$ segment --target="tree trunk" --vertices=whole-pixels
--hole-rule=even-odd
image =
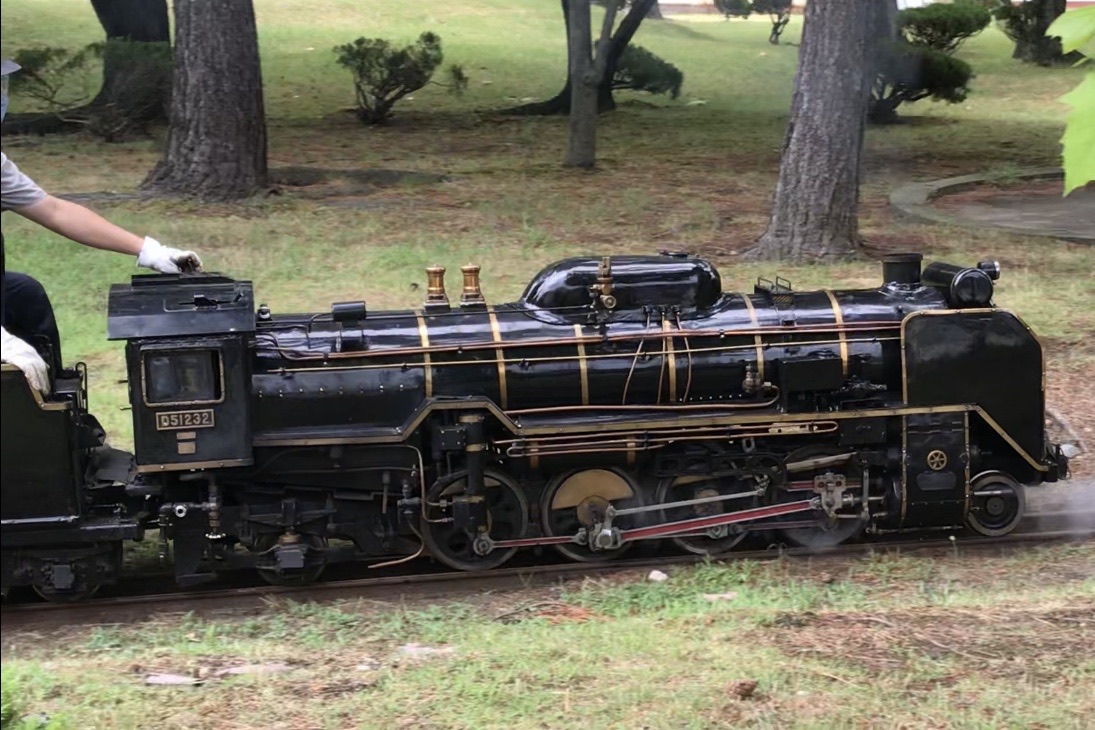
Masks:
[[[209,200],[227,200],[250,196],[267,184],[266,134],[260,62],[252,0],[174,0],[176,31],[175,67],[169,133],[164,157],[142,185],[147,188]]]
[[[857,211],[860,156],[865,122],[865,114],[873,73],[871,58],[876,17],[871,7],[875,0],[827,0],[806,3],[804,28],[791,111],[768,229],[747,255],[757,258],[801,260],[829,260],[854,256],[858,246]]]
[[[118,116],[126,117],[127,122],[139,125],[166,120],[170,88],[170,69],[162,62],[165,46],[169,55],[169,26],[166,0],[90,0],[108,41],[103,50],[103,76],[100,90],[88,104],[58,112],[15,114],[4,119],[3,135],[36,134],[40,135],[84,131],[105,111],[114,112],[107,107],[123,107],[120,115],[110,113],[104,124],[115,123]],[[125,48],[119,46],[118,41],[126,41],[134,43]]]
[[[596,124],[598,115],[597,100],[599,86],[607,79],[612,80],[607,74],[613,30],[618,5],[609,3],[605,11],[600,34],[595,45],[591,43],[590,0],[570,0],[572,4],[568,29],[568,54],[570,61],[569,75],[573,79],[567,148],[564,158],[564,166],[592,168],[595,163]]]
[[[652,6],[656,5],[659,0],[635,0],[612,37],[607,58],[605,77],[598,89],[598,112],[603,113],[616,109],[612,87],[612,81],[619,58],[628,45]],[[563,88],[552,98],[539,102],[535,102],[504,110],[502,113],[526,116],[569,114],[572,96],[572,78],[568,51],[568,75]],[[565,27],[569,38],[570,16],[569,0],[562,0]]]
[[[1071,54],[1067,58],[1063,53],[1059,37],[1046,37],[1045,32],[1055,19],[1066,11],[1067,4],[1066,0],[1029,0],[1033,14],[1033,22],[1028,28],[1027,33],[1018,37],[1013,55],[1014,58],[1044,66],[1060,65],[1072,63],[1074,59]]]
[[[568,15],[568,51],[569,63],[568,76],[572,86],[567,147],[564,159],[564,166],[592,168],[595,162],[596,123],[597,113],[597,80],[595,76],[591,36],[590,0],[570,0],[570,11]]]
[[[91,4],[105,32],[107,40],[103,56],[103,77],[101,89],[89,106],[96,107],[116,104],[122,99],[139,111],[139,121],[166,121],[170,87],[170,76],[162,61],[162,47],[170,42],[170,27],[166,0],[91,0]],[[139,84],[143,98],[138,101],[132,100],[136,77],[144,81]],[[132,44],[156,44],[143,48],[139,45],[121,46],[110,41],[123,41]],[[162,76],[167,75],[167,79],[151,78]]]

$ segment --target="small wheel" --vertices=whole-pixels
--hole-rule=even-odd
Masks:
[[[317,535],[309,534],[295,536],[306,548],[304,568],[290,570],[279,570],[277,563],[276,550],[284,536],[273,533],[263,533],[257,537],[252,550],[260,554],[256,567],[260,575],[268,584],[278,586],[301,586],[308,585],[318,579],[326,566],[325,555],[327,544],[326,538]]]
[[[752,492],[755,488],[750,482],[740,479],[697,476],[666,477],[657,484],[656,501],[661,504]],[[678,536],[671,538],[674,544],[686,551],[701,555],[719,555],[732,549],[746,537],[747,532],[735,525],[726,525],[701,533]],[[731,500],[703,503],[660,511],[660,521],[673,522],[717,515],[758,506],[760,502],[758,495]]]
[[[834,547],[859,535],[866,527],[868,520],[858,516],[835,517],[822,512],[816,526],[780,530],[782,537],[794,545],[810,549],[825,549]],[[812,479],[827,472],[834,472],[844,475],[848,482],[857,483],[863,478],[860,470],[849,461],[846,465],[812,468],[788,475],[788,479],[795,480]],[[791,453],[786,459],[787,463],[792,463],[820,457],[833,456],[848,452],[833,446],[819,445],[803,447]]]
[[[603,520],[609,505],[619,509],[640,505],[642,501],[640,487],[622,471],[606,469],[585,469],[562,474],[551,480],[545,488],[541,502],[541,511],[544,533],[549,536],[570,536]],[[561,553],[574,561],[593,562],[611,560],[622,554],[630,547],[626,544],[616,549],[592,550],[584,545],[565,544],[553,546]]]
[[[979,475],[972,480],[971,487],[970,507],[966,519],[968,526],[977,533],[991,537],[1003,536],[1013,531],[1023,518],[1026,509],[1025,490],[1023,486],[1006,474],[999,472],[990,472]]]
[[[517,548],[495,549],[483,555],[476,551],[474,538],[451,521],[451,513],[436,506],[440,501],[465,493],[467,479],[462,477],[452,481],[438,481],[428,492],[427,519],[422,521],[422,537],[431,555],[449,567],[466,571],[483,571],[495,568],[510,560],[517,552]],[[485,494],[487,505],[488,536],[495,541],[516,539],[526,536],[529,524],[528,502],[519,483],[502,473],[488,470],[484,476]]]
[[[90,598],[98,591],[101,585],[96,584],[89,586],[84,585],[74,589],[61,591],[49,586],[40,585],[36,585],[32,588],[38,596],[47,601],[53,603],[73,603]]]

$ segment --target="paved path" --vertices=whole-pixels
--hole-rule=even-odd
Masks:
[[[983,229],[989,227],[1023,235],[1034,235],[1095,243],[1095,187],[1076,190],[1066,197],[1062,196],[1062,175],[1058,169],[1030,170],[1021,176],[1024,180],[998,187],[983,175],[971,175],[924,183],[909,184],[895,190],[890,197],[891,204],[905,215],[925,221]]]
[[[1095,188],[1077,190],[1067,197],[1062,197],[1059,189],[1047,189],[1037,184],[1034,189],[1004,190],[994,193],[981,192],[974,200],[963,200],[963,194],[944,196],[936,201],[936,207],[967,220],[1017,230],[1026,230],[1044,235],[1055,235],[1063,238],[1095,236]]]

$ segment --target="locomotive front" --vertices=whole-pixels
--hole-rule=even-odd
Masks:
[[[139,469],[154,483],[163,533],[173,539],[179,579],[194,582],[210,577],[220,565],[254,565],[272,582],[310,581],[330,562],[343,559],[390,561],[425,552],[461,570],[499,566],[522,547],[552,545],[574,560],[608,559],[639,540],[668,538],[687,551],[723,553],[749,535],[775,530],[800,545],[837,544],[862,532],[967,525],[984,534],[1004,534],[1023,517],[1023,486],[1063,477],[1066,460],[1045,438],[1042,347],[1021,320],[991,302],[999,267],[990,262],[967,268],[934,263],[922,269],[919,254],[889,258],[879,288],[797,292],[785,280],[760,281],[751,293],[726,293],[716,268],[698,257],[669,254],[564,260],[540,272],[517,302],[490,306],[480,290],[478,266],[465,266],[459,301],[449,302],[442,268],[428,269],[427,300],[420,310],[369,312],[363,302],[338,303],[328,313],[284,315],[253,305],[250,284],[216,276],[140,277],[111,291],[110,336],[126,340]]]

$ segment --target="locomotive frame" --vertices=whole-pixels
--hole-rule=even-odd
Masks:
[[[1067,458],[1044,434],[1044,363],[1040,342],[1023,320],[992,303],[998,264],[922,266],[918,253],[888,257],[878,289],[796,292],[786,280],[759,280],[752,294],[724,293],[718,272],[707,261],[682,254],[569,259],[545,268],[516,303],[488,306],[481,292],[478,266],[464,266],[460,301],[450,305],[441,266],[427,269],[427,299],[420,310],[370,313],[363,302],[337,302],[328,313],[275,316],[265,304],[255,308],[251,283],[216,275],[142,276],[110,290],[109,337],[125,341],[136,450],[129,473],[120,477],[113,449],[109,489],[100,468],[104,445],[78,445],[70,430],[54,432],[86,469],[49,476],[117,523],[107,554],[148,528],[159,528],[162,554],[172,549],[177,580],[186,586],[209,580],[226,566],[254,568],[273,583],[307,583],[335,560],[402,561],[427,553],[449,566],[473,571],[498,567],[521,549],[554,547],[571,560],[609,560],[638,540],[668,539],[684,550],[717,556],[753,533],[780,531],[781,539],[822,548],[870,532],[968,527],[986,535],[1006,534],[1022,519],[1024,486],[1067,477]],[[4,498],[4,586],[32,585],[50,597],[83,595],[117,575],[117,560],[66,553],[60,534],[39,538],[61,546],[45,557],[25,551],[26,516],[10,512]],[[87,420],[83,385],[67,397],[72,420]],[[11,476],[4,456],[4,486],[29,492],[35,479]],[[5,373],[5,390],[30,387]],[[79,532],[92,518],[69,514]]]

